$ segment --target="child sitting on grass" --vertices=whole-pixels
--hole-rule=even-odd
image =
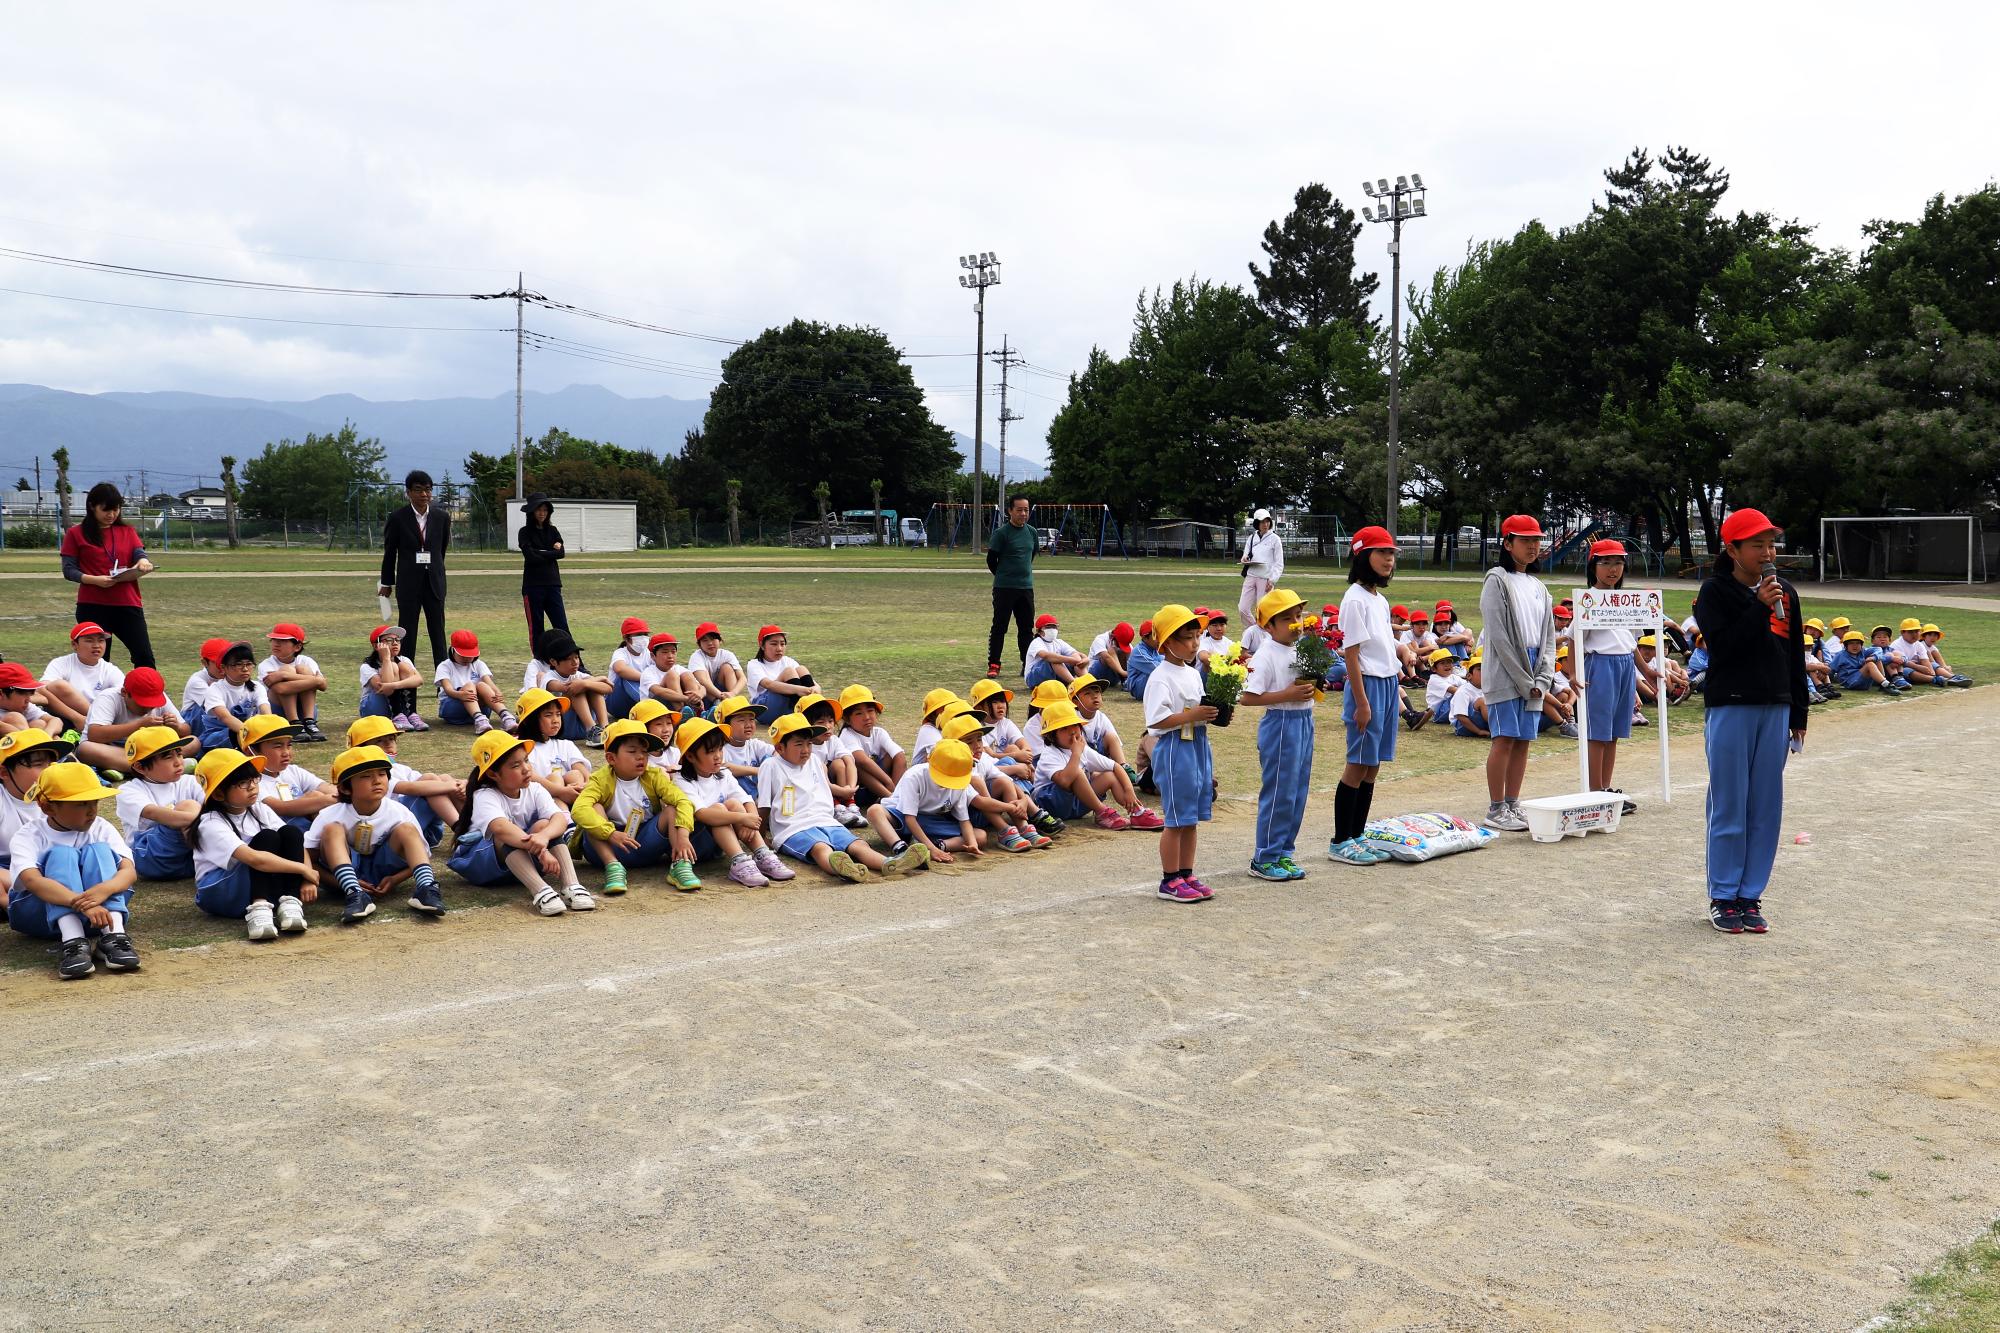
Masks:
[[[715,622],[704,622],[695,628],[696,651],[688,664],[708,704],[713,705],[730,696],[742,693],[744,688],[744,674],[737,656],[723,646],[723,635]]]
[[[1043,725],[1043,747],[1037,759],[1032,797],[1038,806],[1067,821],[1092,816],[1100,828],[1156,830],[1163,826],[1160,816],[1141,804],[1127,774],[1118,763],[1089,747],[1084,735],[1084,718],[1067,699],[1052,702],[1039,714]],[[1112,802],[1125,807],[1129,814],[1121,814]]]
[[[199,749],[191,728],[167,698],[159,672],[149,667],[140,667],[127,674],[118,688],[99,695],[90,704],[82,743],[77,746],[76,756],[107,775],[131,772],[123,744],[135,732],[144,728],[166,727],[187,741],[184,750]]]
[[[519,719],[515,737],[533,742],[526,756],[533,780],[546,790],[558,806],[566,810],[581,794],[590,774],[590,766],[575,742],[565,736],[565,718],[571,702],[538,688],[523,692],[514,709]]]
[[[840,734],[840,712],[836,703],[815,692],[798,700],[794,710],[805,716],[818,732],[813,748],[815,756],[825,767],[835,804],[835,816],[844,827],[862,828],[868,822],[857,804],[859,789],[856,766]]]
[[[641,687],[643,697],[661,702],[683,718],[697,715],[706,706],[705,694],[692,672],[677,663],[678,641],[671,633],[663,631],[651,636],[647,643],[650,658],[642,672]]]
[[[1646,705],[1658,704],[1664,692],[1667,705],[1676,706],[1686,701],[1691,692],[1687,670],[1669,656],[1661,656],[1656,636],[1649,634],[1639,638],[1636,649],[1636,685],[1639,698]]]
[[[359,665],[360,695],[359,712],[361,716],[385,716],[401,731],[427,731],[428,726],[417,712],[417,694],[421,684],[421,676],[413,662],[401,653],[405,633],[399,625],[381,625],[370,633],[370,653]]]
[[[0,894],[12,890],[13,883],[10,865],[12,837],[25,825],[43,819],[41,812],[29,795],[43,770],[67,753],[70,747],[39,728],[23,727],[0,737]]]
[[[910,760],[879,720],[885,708],[868,687],[856,683],[843,690],[837,705],[842,722],[841,738],[848,760],[854,764],[859,787],[855,802],[858,807],[865,809],[890,794],[910,765]]]
[[[1023,786],[1016,784],[984,748],[984,742],[990,735],[990,728],[977,714],[956,715],[945,727],[945,738],[965,744],[973,756],[971,808],[991,825],[1003,850],[1018,852],[1050,846],[1052,833],[1061,831],[1063,822],[1036,807]]]
[[[272,653],[258,665],[258,676],[272,699],[274,712],[300,725],[300,738],[309,742],[324,742],[329,739],[317,723],[319,697],[330,687],[317,662],[302,651],[307,640],[303,629],[295,623],[281,623],[274,626],[267,637]]]
[[[1491,735],[1487,714],[1485,697],[1481,685],[1484,658],[1476,651],[1466,662],[1462,684],[1451,694],[1449,717],[1454,735],[1468,738],[1489,739]]]
[[[108,660],[109,636],[101,626],[91,621],[77,623],[70,631],[71,652],[50,661],[41,676],[41,693],[51,711],[65,719],[67,726],[81,730],[85,726],[90,707],[95,698],[120,688],[125,672]]]
[[[399,735],[385,718],[360,718],[347,728],[346,739],[349,749],[376,747],[390,760],[388,795],[412,815],[428,847],[435,850],[456,820],[467,795],[462,780],[442,774],[424,773],[399,761]]]
[[[816,690],[812,674],[787,654],[788,637],[779,625],[769,624],[759,630],[757,654],[745,668],[745,692],[767,717],[776,717],[790,710],[798,699]]]
[[[221,748],[240,748],[244,724],[252,717],[271,714],[268,692],[261,683],[254,680],[255,655],[247,641],[229,644],[220,656],[222,678],[212,683],[203,696],[199,737],[203,751]]]
[[[1923,623],[1920,628],[1920,638],[1929,656],[1935,675],[1940,683],[1962,688],[1971,687],[1972,679],[1957,672],[1942,658],[1940,646],[1944,633],[1936,623]]]
[[[568,633],[553,629],[544,632],[537,646],[535,658],[528,663],[524,675],[523,691],[542,690],[567,702],[568,707],[562,720],[561,738],[593,747],[601,747],[604,728],[609,724],[608,701],[612,683],[587,672],[582,664],[580,651]]]
[[[754,800],[757,794],[757,778],[763,764],[775,752],[773,746],[755,733],[764,711],[743,696],[732,696],[716,706],[714,721],[726,732],[723,754],[725,768],[735,778],[746,794]]]
[[[211,638],[204,641],[198,651],[201,665],[186,681],[179,710],[183,718],[199,730],[201,717],[205,711],[205,699],[209,686],[224,678],[221,658],[230,645],[230,641],[222,638]]]
[[[762,817],[724,761],[726,733],[712,721],[698,717],[681,723],[674,740],[683,755],[683,770],[679,785],[694,807],[695,826],[690,840],[697,861],[719,853],[729,858],[728,878],[746,887],[762,887],[771,882],[792,880],[797,874],[781,862],[762,837]]]
[[[950,690],[940,687],[927,691],[920,705],[920,723],[911,746],[911,762],[923,762],[928,756],[928,751],[943,737],[938,715],[949,705],[960,701],[959,696]]]
[[[1121,684],[1126,680],[1127,664],[1136,636],[1133,626],[1122,621],[1092,640],[1089,649],[1087,669],[1101,680]]]
[[[448,866],[470,883],[484,888],[518,884],[529,890],[533,907],[544,917],[595,909],[595,901],[578,880],[565,837],[571,825],[570,817],[535,779],[528,761],[529,742],[494,730],[478,738],[472,748],[471,799],[454,827],[456,838]]]
[[[669,860],[668,880],[681,892],[697,891],[702,885],[692,866],[696,855],[689,836],[695,825],[694,804],[671,779],[648,762],[649,755],[664,748],[664,742],[628,717],[613,723],[605,734],[605,763],[590,778],[570,811],[583,836],[586,859],[605,870],[605,893],[617,896],[627,890],[627,867],[645,867]]]
[[[1025,683],[1031,690],[1045,681],[1057,681],[1066,685],[1087,666],[1084,656],[1059,636],[1059,619],[1051,614],[1042,614],[1034,621],[1035,635],[1027,647],[1024,672]]]
[[[479,640],[471,630],[458,630],[450,633],[448,657],[437,665],[434,676],[437,692],[437,710],[441,722],[452,725],[471,725],[476,738],[495,726],[512,732],[517,721],[507,709],[489,666],[481,659]]]
[[[989,725],[991,731],[984,739],[984,747],[1001,772],[1013,780],[1024,784],[1032,782],[1034,753],[1027,744],[1023,732],[1009,714],[1013,693],[992,680],[980,680],[973,685],[968,696],[975,713]]]
[[[650,631],[645,621],[636,617],[626,617],[621,624],[619,646],[611,653],[607,675],[611,688],[607,698],[608,714],[614,721],[628,716],[633,705],[645,696],[644,673],[653,661],[648,638]]]
[[[1864,636],[1858,631],[1850,628],[1844,632],[1843,650],[1833,657],[1830,669],[1834,680],[1845,689],[1874,689],[1892,697],[1900,697],[1902,690],[1889,680],[1882,667],[1866,650]]]
[[[905,874],[929,863],[929,849],[917,843],[887,858],[836,822],[833,796],[824,765],[813,753],[813,745],[820,737],[818,729],[800,712],[790,712],[777,719],[771,731],[774,754],[764,762],[757,779],[757,805],[764,812],[766,841],[794,859],[810,861],[822,870],[854,882],[863,882],[871,869],[889,875]]]
[[[681,769],[682,755],[674,740],[676,726],[682,720],[679,714],[657,699],[641,699],[628,716],[643,726],[647,732],[661,741],[662,748],[650,754],[648,764],[678,782]]]
[[[116,829],[98,815],[99,802],[113,794],[90,768],[78,763],[54,763],[45,768],[29,794],[42,817],[21,823],[8,844],[11,882],[7,908],[11,928],[37,939],[60,941],[58,977],[65,981],[90,976],[100,964],[113,973],[139,969],[141,960],[126,930],[136,869],[131,849]]]
[[[927,761],[910,766],[882,808],[897,837],[927,848],[931,862],[950,863],[956,852],[980,858],[986,839],[983,831],[972,827],[971,782],[974,760],[971,750],[963,741],[944,739],[934,747]]]
[[[299,727],[274,714],[252,718],[244,727],[239,749],[264,761],[260,769],[260,800],[277,814],[282,821],[304,833],[319,812],[336,800],[334,789],[294,761],[294,749]]]
[[[316,858],[334,878],[342,894],[345,907],[342,924],[357,924],[375,911],[377,900],[386,897],[407,879],[413,884],[408,906],[425,916],[441,916],[446,908],[430,862],[431,846],[408,807],[392,798],[395,764],[391,755],[376,745],[350,747],[335,759],[330,774],[339,799],[320,812],[303,838],[306,855]]]
[[[244,921],[247,938],[254,943],[275,940],[280,932],[297,934],[307,928],[303,905],[317,898],[318,873],[304,853],[304,831],[285,823],[259,796],[259,779],[265,760],[221,747],[203,756],[196,770],[205,800],[199,817],[186,833],[195,866],[195,906],[207,915]]]
[[[183,757],[190,740],[167,727],[152,726],[137,729],[125,739],[124,754],[134,776],[118,788],[115,805],[118,821],[132,849],[138,877],[146,880],[167,881],[193,878],[193,856],[184,833],[199,817],[205,796],[199,783],[185,772]]]
[[[1465,682],[1458,672],[1458,660],[1448,647],[1439,646],[1430,653],[1428,663],[1431,672],[1425,687],[1426,708],[1432,722],[1445,723],[1449,719],[1452,696]]]

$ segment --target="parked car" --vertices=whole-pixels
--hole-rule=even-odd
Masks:
[[[927,529],[922,519],[907,517],[900,520],[900,540],[904,546],[928,547]]]
[[[1059,531],[1053,528],[1040,528],[1036,530],[1040,537],[1040,548],[1049,552],[1054,552],[1058,549]]]

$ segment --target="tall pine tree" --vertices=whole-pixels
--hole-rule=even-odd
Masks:
[[[1356,273],[1353,247],[1362,227],[1354,212],[1341,204],[1321,183],[1311,183],[1296,191],[1293,210],[1281,221],[1267,224],[1261,245],[1269,260],[1268,272],[1251,263],[1257,301],[1287,341],[1302,332],[1319,331],[1336,322],[1346,322],[1365,338],[1374,327],[1368,304],[1379,284],[1376,273]]]

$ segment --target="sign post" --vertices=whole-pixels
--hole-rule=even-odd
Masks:
[[[1586,630],[1621,628],[1653,633],[1656,646],[1656,661],[1665,654],[1663,590],[1655,588],[1633,589],[1577,589],[1574,593],[1573,651],[1577,657],[1580,683],[1587,679],[1587,662],[1582,651]],[[1670,757],[1666,706],[1662,689],[1658,721],[1662,802],[1671,804]],[[1587,705],[1577,710],[1579,765],[1582,791],[1590,791],[1588,709]]]

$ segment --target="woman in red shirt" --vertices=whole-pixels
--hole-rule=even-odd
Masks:
[[[122,521],[123,496],[111,482],[99,482],[87,493],[84,519],[65,532],[60,551],[64,578],[78,584],[76,622],[95,621],[127,649],[133,668],[156,666],[137,580],[153,570],[137,530]]]

